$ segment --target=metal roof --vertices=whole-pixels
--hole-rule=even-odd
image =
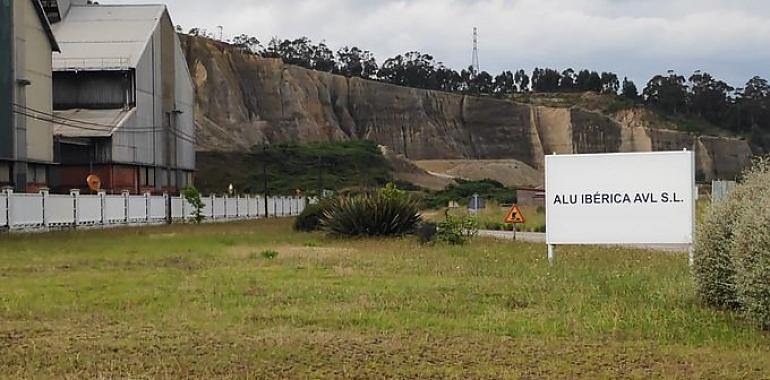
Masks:
[[[60,22],[53,26],[53,30],[62,52],[53,58],[53,67],[54,71],[69,70],[123,70],[136,67],[150,39],[166,9],[165,5],[92,5],[78,6],[73,4],[67,16]]]
[[[126,122],[130,116],[134,114],[136,109],[132,108],[128,110],[122,109],[92,110],[90,109],[75,109],[58,111],[54,111],[54,135],[68,137],[109,137]]]

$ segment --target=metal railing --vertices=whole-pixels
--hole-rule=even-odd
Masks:
[[[131,68],[130,59],[127,57],[109,57],[87,58],[58,58],[54,56],[52,62],[54,71],[87,71],[91,70],[108,71],[106,70],[117,71],[127,70]]]
[[[171,206],[169,211],[168,204],[168,195],[161,196],[124,194],[120,195],[109,195],[102,193],[95,195],[82,195],[75,191],[68,195],[53,195],[45,191],[38,193],[15,193],[11,189],[0,191],[0,229],[11,231],[28,231],[86,227],[101,227],[121,225],[144,225],[161,224],[171,220],[178,222],[192,221],[195,209],[183,197],[171,197]],[[215,222],[254,219],[269,217],[289,217],[299,215],[311,200],[300,197],[267,197],[267,211],[264,197],[258,196],[216,197],[218,196],[203,197],[204,205],[203,214],[206,222]]]

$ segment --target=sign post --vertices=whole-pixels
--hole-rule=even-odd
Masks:
[[[517,233],[516,224],[522,224],[527,223],[522,212],[518,205],[514,204],[509,211],[506,216],[504,222],[513,226],[514,240],[515,242]]]
[[[696,194],[695,179],[695,159],[692,151],[668,152],[570,155],[546,156],[546,219],[549,262],[555,262],[555,245],[643,245],[672,244],[693,245]]]

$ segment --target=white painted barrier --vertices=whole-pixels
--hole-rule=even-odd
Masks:
[[[13,193],[10,199],[9,210],[11,228],[23,228],[44,227],[44,222],[43,203],[44,199],[41,194],[21,194]]]
[[[46,221],[49,227],[66,226],[73,225],[75,221],[75,215],[73,212],[75,205],[75,198],[71,195],[49,195],[46,199],[45,205]]]
[[[226,210],[225,217],[228,218],[237,218],[238,216],[238,200],[235,198],[230,198],[226,197],[225,199],[226,205]]]
[[[147,197],[149,205],[148,207],[149,211],[148,219],[152,222],[156,222],[165,220],[167,216],[166,211],[167,201],[166,195],[161,197]]]
[[[93,225],[102,224],[102,196],[98,195],[79,195],[77,198],[77,207],[78,225]]]
[[[7,196],[4,192],[0,192],[0,228],[7,227]]]
[[[0,229],[8,229],[12,231],[92,226],[157,224],[165,221],[167,217],[167,196],[142,195],[81,195],[76,191],[69,195],[53,195],[43,192],[37,194],[19,193],[4,190],[0,195]],[[203,199],[205,207],[202,211],[205,218],[220,221],[265,218],[265,197],[242,196],[233,198],[212,196]],[[270,217],[283,217],[300,215],[308,200],[294,197],[268,197],[267,202]],[[194,216],[195,209],[182,197],[171,197],[171,220],[191,220]]]
[[[128,221],[133,223],[138,222],[147,221],[147,198],[144,196],[128,196]]]
[[[127,198],[124,196],[115,196],[109,195],[105,196],[104,205],[104,212],[105,224],[121,224],[127,222],[126,217],[126,204]]]

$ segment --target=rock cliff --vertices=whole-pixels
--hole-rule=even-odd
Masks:
[[[696,149],[699,179],[733,178],[749,164],[752,153],[747,141],[732,138],[697,136],[679,131],[655,129],[639,122],[632,112],[621,113],[612,117],[578,108],[555,108],[516,103],[511,101],[395,86],[381,82],[344,77],[285,64],[281,61],[241,53],[230,46],[206,39],[184,37],[183,42],[197,94],[198,149],[204,151],[246,151],[264,141],[271,143],[290,141],[328,141],[352,139],[370,139],[412,160],[455,159],[515,159],[538,169],[544,168],[544,154],[593,153]]]

